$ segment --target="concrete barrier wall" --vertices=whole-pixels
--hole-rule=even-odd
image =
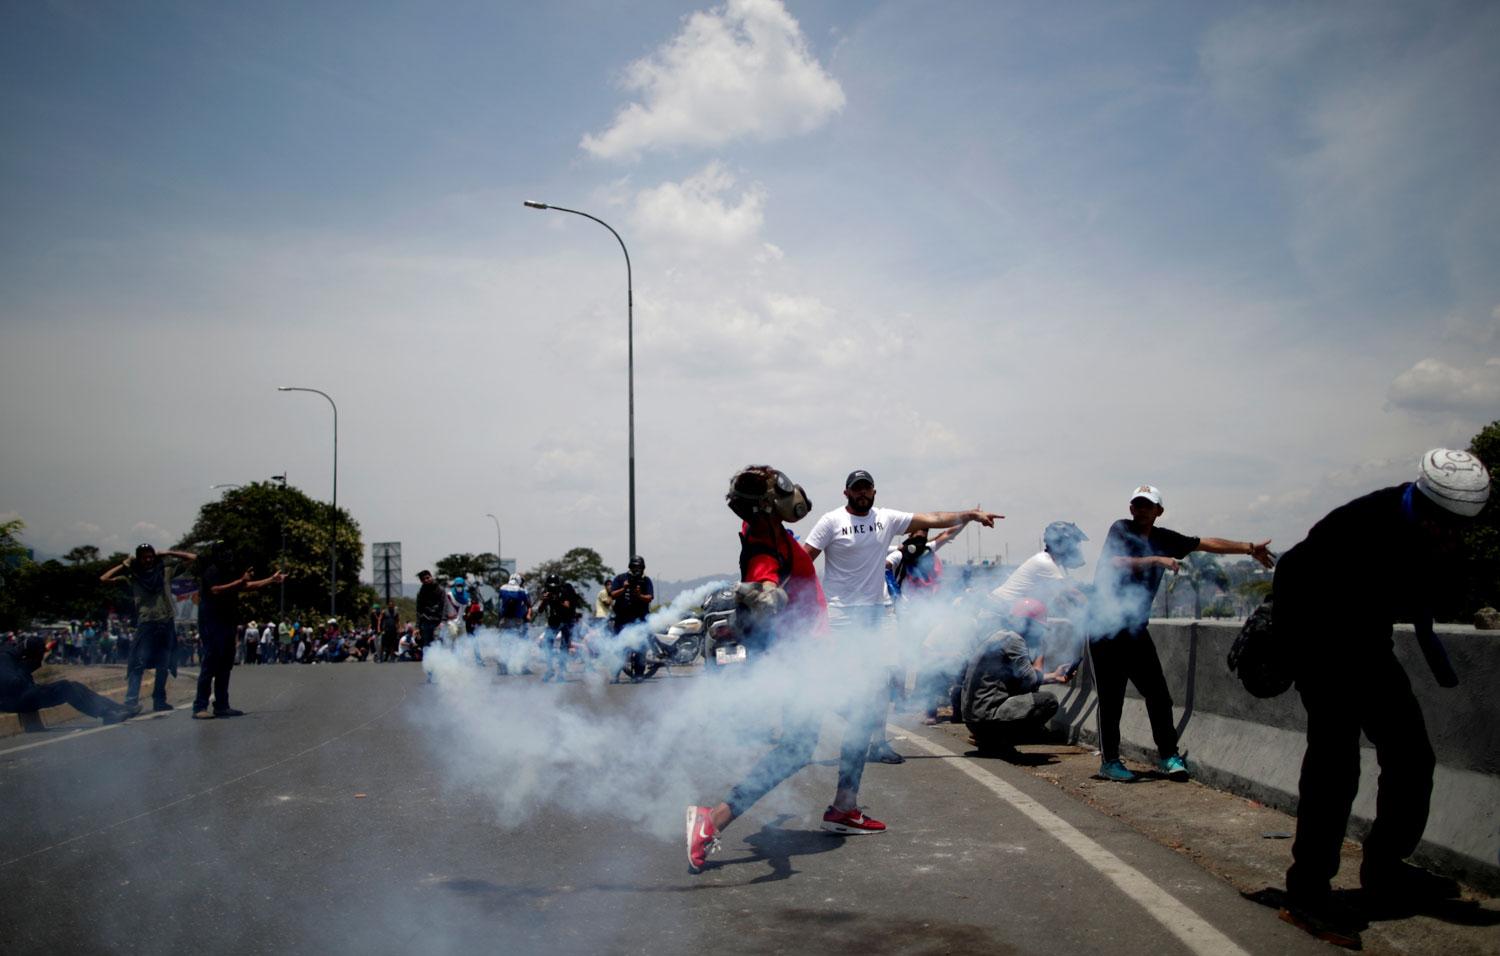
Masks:
[[[1431,813],[1417,861],[1489,891],[1500,891],[1500,695],[1500,635],[1463,626],[1437,627],[1459,675],[1460,687],[1443,690],[1433,679],[1408,626],[1396,629],[1396,650],[1420,703],[1437,759]],[[1228,669],[1226,659],[1241,622],[1173,620],[1152,620],[1150,627],[1173,699],[1181,746],[1199,780],[1295,813],[1298,780],[1305,743],[1305,713],[1295,689],[1269,701],[1251,697]],[[1072,740],[1097,746],[1097,699],[1087,665],[1076,682],[1059,694],[1061,706],[1052,726]],[[1133,686],[1129,688],[1122,721],[1122,748],[1127,758],[1156,758],[1144,705]],[[1361,783],[1348,834],[1361,840],[1374,816],[1377,767],[1373,748],[1362,738]]]

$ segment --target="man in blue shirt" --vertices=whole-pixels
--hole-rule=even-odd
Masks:
[[[1120,759],[1120,724],[1127,680],[1134,684],[1144,699],[1159,757],[1158,769],[1173,780],[1186,781],[1190,773],[1177,748],[1177,735],[1172,716],[1172,700],[1147,626],[1153,601],[1165,571],[1177,571],[1180,559],[1195,551],[1249,555],[1267,568],[1275,566],[1266,541],[1255,543],[1208,537],[1189,537],[1155,524],[1164,512],[1161,493],[1153,486],[1143,485],[1133,490],[1129,506],[1131,517],[1113,523],[1101,549],[1089,622],[1090,656],[1099,699],[1100,777],[1126,783],[1138,778]]]

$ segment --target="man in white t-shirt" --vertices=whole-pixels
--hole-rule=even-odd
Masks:
[[[1008,614],[1018,601],[1027,598],[1038,600],[1048,607],[1056,618],[1066,618],[1072,609],[1084,607],[1085,597],[1069,580],[1068,572],[1085,564],[1081,544],[1089,539],[1074,523],[1055,520],[1044,529],[1043,550],[1027,559],[998,587],[990,592],[989,597],[999,614]],[[1040,651],[1045,659],[1060,658],[1070,675],[1082,658],[1082,641],[1079,631],[1067,621],[1052,621],[1052,627],[1044,629],[1050,637],[1050,646],[1032,649],[1033,653]]]
[[[885,579],[885,560],[893,540],[909,531],[951,527],[974,520],[989,528],[1000,515],[978,510],[913,513],[875,507],[876,487],[870,472],[858,469],[847,475],[845,489],[846,505],[822,515],[801,545],[812,560],[826,553],[822,580],[829,607],[829,625],[836,632],[846,629],[876,631],[885,627],[889,602]],[[884,715],[885,700],[867,715],[851,715],[851,726],[843,745],[847,748],[857,745],[866,750]],[[874,757],[887,760],[888,745]],[[856,739],[867,730],[862,745]]]

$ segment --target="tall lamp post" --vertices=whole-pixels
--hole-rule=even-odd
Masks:
[[[523,203],[528,208],[543,210],[555,210],[578,215],[598,223],[614,235],[624,254],[627,271],[627,365],[628,387],[628,427],[629,553],[633,557],[636,553],[635,464],[634,439],[633,360],[633,296],[631,266],[627,248],[616,230],[601,219],[585,212],[526,199]]]
[[[491,513],[487,513],[486,516],[491,518],[495,525],[497,534],[497,580],[504,573],[501,531],[500,524],[497,517]],[[495,585],[498,589],[499,584]]]
[[[336,570],[337,566],[336,551],[336,532],[338,520],[337,511],[337,472],[338,456],[337,411],[336,403],[328,394],[318,389],[303,387],[279,386],[277,391],[288,392],[297,391],[318,394],[328,401],[333,411],[333,486],[330,531],[330,617],[336,618]]]

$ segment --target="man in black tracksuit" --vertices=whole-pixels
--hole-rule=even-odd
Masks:
[[[1363,848],[1361,884],[1377,904],[1413,905],[1457,894],[1457,884],[1403,862],[1417,847],[1428,818],[1435,760],[1420,707],[1393,649],[1393,623],[1412,620],[1425,640],[1434,595],[1451,574],[1467,518],[1479,512],[1488,496],[1489,478],[1473,455],[1439,449],[1425,455],[1418,481],[1376,491],[1337,508],[1313,526],[1306,538],[1283,555],[1275,572],[1273,608],[1275,637],[1295,658],[1296,685],[1307,712],[1307,744],[1301,770],[1293,862],[1287,874],[1288,903],[1282,917],[1333,942],[1356,946],[1360,921],[1334,904],[1329,883],[1339,868],[1340,850],[1359,782],[1361,730],[1375,746],[1380,768],[1376,817]]]
[[[236,568],[235,556],[226,545],[213,545],[204,562],[199,584],[199,630],[203,654],[192,713],[194,719],[240,716],[243,712],[229,705],[228,686],[237,644],[236,626],[239,615],[239,596],[242,591],[257,590],[284,580],[285,576],[279,571],[259,580],[252,580],[252,570]],[[211,693],[213,709],[209,710]]]
[[[1095,588],[1089,611],[1089,655],[1098,693],[1098,718],[1101,753],[1100,777],[1120,782],[1133,782],[1138,776],[1123,764],[1120,753],[1120,724],[1128,681],[1134,684],[1144,700],[1158,754],[1158,769],[1172,780],[1187,781],[1190,772],[1179,750],[1170,694],[1148,626],[1151,605],[1166,571],[1177,572],[1180,560],[1195,552],[1249,555],[1268,569],[1274,565],[1267,540],[1258,543],[1219,538],[1186,536],[1156,524],[1164,512],[1162,493],[1151,485],[1142,485],[1133,491],[1129,504],[1130,518],[1116,521],[1108,531],[1096,569]]]

